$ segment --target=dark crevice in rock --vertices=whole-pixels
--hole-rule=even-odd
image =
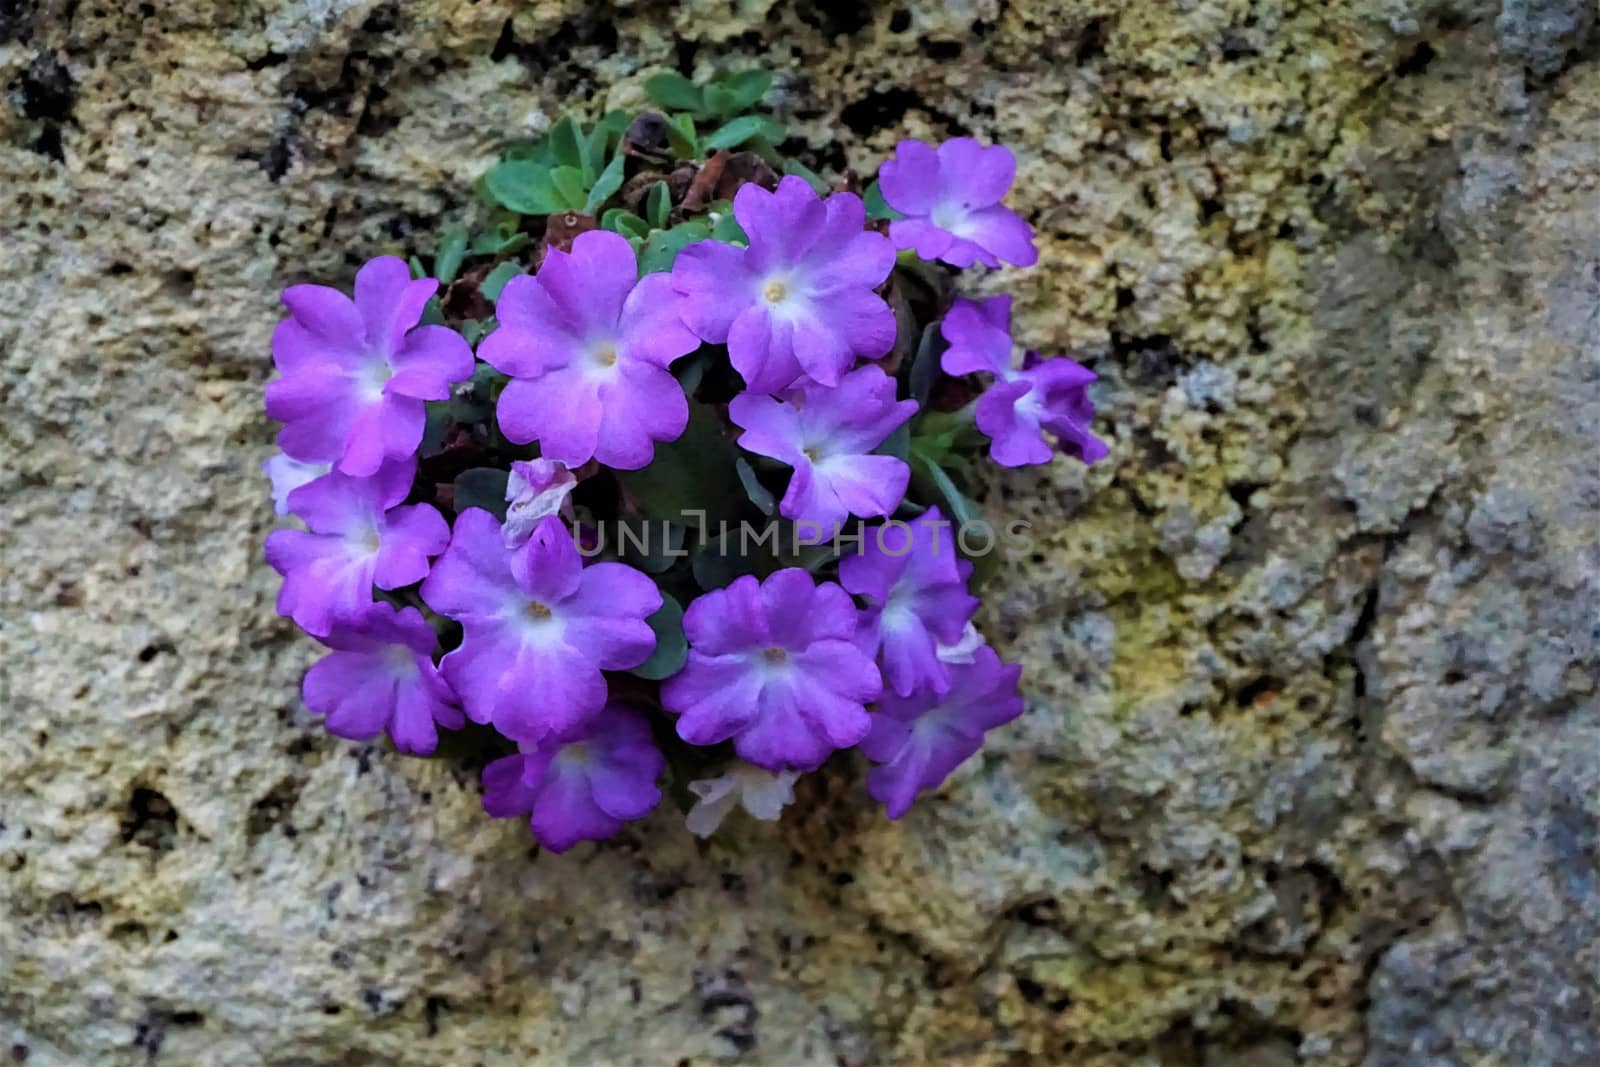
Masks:
[[[159,853],[170,851],[176,843],[178,814],[171,802],[160,792],[146,787],[139,787],[134,790],[124,811],[120,826],[121,838],[124,844],[138,845]]]
[[[64,162],[62,127],[73,123],[73,111],[77,96],[77,85],[64,64],[48,53],[40,53],[23,74],[18,85],[24,115],[42,125],[30,148],[56,162]]]

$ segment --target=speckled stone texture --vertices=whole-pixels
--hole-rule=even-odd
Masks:
[[[894,4],[475,2],[0,2],[0,985],[0,1061],[38,1065],[1066,1064],[1093,1067],[1591,1067],[1600,1061],[1600,627],[1600,77],[1584,0],[979,0]],[[1036,547],[1008,559],[982,623],[1025,668],[1030,712],[902,824],[888,824],[846,775],[816,776],[781,825],[736,821],[702,847],[668,808],[608,845],[537,856],[522,826],[485,819],[470,775],[325,737],[296,695],[313,646],[276,618],[259,544],[274,520],[259,469],[273,432],[259,411],[279,288],[306,277],[344,285],[364,258],[420,242],[470,208],[470,187],[506,138],[539,128],[562,109],[637,105],[649,72],[766,63],[820,170],[868,169],[901,137],[969,133],[1014,144],[1022,161],[1016,202],[1041,233],[1040,268],[976,283],[1017,292],[1021,332],[1032,346],[1074,350],[1099,371],[1109,461],[997,477],[987,506],[1034,524]]]

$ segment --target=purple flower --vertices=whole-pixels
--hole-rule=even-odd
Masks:
[[[532,832],[540,845],[560,854],[579,841],[607,839],[620,831],[624,822],[642,818],[657,806],[661,794],[655,783],[665,768],[665,760],[653,743],[649,725],[640,714],[612,702],[584,722],[524,748],[524,752],[491,762],[483,771],[485,811],[496,819],[531,814]]]
[[[903,697],[924,686],[942,694],[950,688],[950,668],[940,657],[940,647],[957,645],[979,600],[968,593],[966,583],[973,565],[959,558],[956,549],[956,531],[936,508],[931,508],[911,524],[891,523],[864,534],[863,551],[840,560],[840,582],[847,591],[865,599],[868,605],[860,620],[859,641],[865,651],[876,656],[894,693]]]
[[[978,401],[974,412],[977,428],[991,438],[990,456],[1000,465],[1010,467],[1049,462],[1053,454],[1044,433],[1055,435],[1058,449],[1089,464],[1105,457],[1110,449],[1089,430],[1095,413],[1087,388],[1098,376],[1067,357],[1041,359],[1030,350],[1020,371],[1011,368],[1013,342],[1009,332],[1011,297],[999,295],[980,302],[957,299],[940,327],[949,346],[940,361],[945,372],[956,376],[982,372],[993,374],[996,379]]]
[[[432,505],[397,506],[409,495],[416,467],[413,459],[386,462],[373,477],[352,477],[337,470],[292,491],[287,498],[291,512],[304,520],[310,531],[278,530],[268,536],[264,549],[269,563],[284,577],[276,608],[314,636],[327,637],[336,621],[358,618],[372,601],[372,586],[391,591],[420,581],[428,574],[430,558],[443,550],[450,539],[448,524]]]
[[[665,682],[660,693],[664,707],[678,714],[677,734],[693,745],[713,745],[732,738],[738,756],[769,771],[816,769],[832,751],[859,743],[870,725],[864,706],[881,692],[880,672],[853,642],[857,612],[847,593],[834,583],[816,584],[803,568],[776,571],[762,583],[747,575],[692,602],[684,616],[684,630],[691,644],[685,669]]]
[[[417,326],[425,305],[438,286],[434,279],[412,280],[406,262],[393,256],[370,260],[356,275],[354,302],[336,289],[315,285],[292,285],[281,297],[291,316],[279,324],[272,341],[275,364],[282,377],[266,385],[266,414],[284,423],[277,443],[292,458],[309,463],[330,462],[349,475],[372,475],[386,459],[403,459],[415,453],[424,434],[425,401],[449,399],[452,383],[470,378],[475,362],[465,339],[442,325]]]
[[[675,440],[687,425],[688,407],[682,388],[666,367],[700,344],[679,318],[679,299],[666,275],[651,275],[639,281],[634,251],[626,239],[608,231],[590,231],[577,236],[570,253],[550,248],[536,276],[514,276],[502,291],[495,307],[500,326],[479,344],[480,357],[513,379],[499,396],[498,419],[505,436],[518,444],[539,441],[542,455],[575,468],[593,458],[610,467],[629,470],[645,467],[653,458],[654,442]]]
[[[941,260],[960,269],[976,262],[997,268],[1002,260],[1018,266],[1031,266],[1038,260],[1030,227],[1014,211],[999,204],[1014,179],[1016,163],[1011,151],[1003,146],[985,146],[969,138],[954,138],[934,147],[912,139],[899,142],[895,156],[880,167],[879,185],[886,204],[906,217],[890,222],[890,237],[897,248],[912,248],[923,260]]]
[[[303,463],[279,452],[263,462],[263,470],[271,481],[275,513],[281,517],[289,514],[288,497],[291,492],[325,474],[332,468],[330,463]]]
[[[684,297],[683,319],[704,341],[727,345],[732,363],[753,392],[777,392],[787,388],[803,374],[824,385],[836,385],[858,356],[876,360],[890,351],[896,336],[896,320],[890,308],[874,291],[892,271],[896,257],[888,239],[864,229],[865,211],[859,196],[841,192],[822,201],[804,180],[790,175],[772,193],[751,182],[741,187],[733,200],[734,215],[750,239],[748,249],[717,241],[703,241],[685,248],[677,258],[670,279]]]
[[[543,519],[555,514],[572,519],[572,506],[568,498],[577,484],[575,476],[562,463],[542,458],[529,461],[511,461],[506,491],[507,511],[502,531],[507,547],[513,549],[525,544]]]
[[[924,690],[905,698],[886,693],[872,717],[871,732],[861,744],[861,751],[878,766],[869,771],[867,782],[870,796],[886,804],[890,819],[903,817],[918,793],[935,788],[961,763],[981,748],[984,732],[1014,719],[1023,712],[1023,702],[1017,688],[1021,667],[1002,664],[993,648],[979,648],[971,664],[951,666],[951,688],[943,696]]]
[[[812,382],[786,401],[752,392],[737,395],[729,405],[729,419],[745,431],[738,440],[743,449],[788,463],[794,470],[779,509],[783,516],[815,524],[827,532],[852,514],[863,517],[889,515],[901,503],[909,478],[909,466],[898,458],[870,453],[918,409],[915,400],[895,401],[896,383],[879,368],[868,366],[850,372],[831,389]]]
[[[455,730],[465,724],[461,713],[454,705],[455,697],[431,660],[437,638],[417,607],[398,610],[386,602],[374,602],[358,617],[336,624],[329,635],[321,639],[333,651],[313,665],[303,679],[302,694],[308,707],[327,716],[326,726],[335,736],[366,741],[386,729],[399,751],[429,756],[437,749],[437,724]]]
[[[506,547],[498,521],[486,510],[470,508],[458,515],[447,551],[435,564],[420,593],[428,606],[463,623],[463,644],[443,658],[441,669],[473,721],[492,724],[512,740],[533,742],[577,729],[604,706],[607,690],[602,670],[628,669],[644,662],[654,649],[655,637],[646,619],[662,606],[662,596],[648,576],[622,563],[604,562],[585,567],[574,543],[558,517],[545,518],[526,545],[514,551]]]

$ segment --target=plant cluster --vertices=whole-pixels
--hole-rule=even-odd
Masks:
[[[1056,449],[1091,463],[1107,451],[1091,431],[1090,372],[1067,357],[1015,356],[1008,296],[972,301],[955,290],[959,270],[1035,262],[1031,230],[1002,200],[1015,176],[1012,152],[959,137],[935,146],[904,140],[864,192],[849,173],[833,186],[779,151],[788,134],[774,116],[750,113],[771,90],[770,75],[746,70],[698,84],[668,73],[646,84],[658,111],[558,122],[540,139],[514,147],[479,186],[491,214],[480,230],[447,229],[430,259],[374,258],[356,274],[353,296],[314,284],[287,288],[266,401],[282,452],[266,462],[278,509],[304,523],[268,536],[266,558],[283,577],[277,608],[329,649],[304,677],[303,698],[341,738],[389,737],[400,751],[429,756],[445,745],[498,755],[482,769],[488,813],[529,818],[537,841],[555,851],[610,836],[658,806],[664,779],[700,835],[736,806],[770,820],[792,801],[795,779],[850,749],[867,758],[866,790],[896,819],[1023,709],[1016,666],[1005,665],[972,625],[985,556],[958,536],[979,514],[962,489],[982,453],[1004,466],[1049,462]]]

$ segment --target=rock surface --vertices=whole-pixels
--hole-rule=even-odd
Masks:
[[[0,708],[0,1063],[75,1064],[1058,1064],[1098,1067],[1590,1067],[1600,1060],[1600,623],[1600,227],[1600,92],[1590,3],[1573,0],[1399,0],[835,4],[696,1],[685,5],[337,0],[123,5],[40,0],[0,5]],[[298,704],[297,679],[313,648],[271,613],[275,581],[258,548],[273,519],[258,467],[273,433],[259,411],[279,287],[304,277],[344,284],[362,259],[430,236],[462,211],[500,143],[572,107],[634,106],[651,71],[769,64],[821,170],[870,169],[899,137],[969,133],[1014,144],[1022,161],[1017,202],[1041,233],[1041,267],[986,283],[1015,290],[1025,339],[1043,349],[1075,348],[1098,370],[1110,461],[997,478],[988,507],[1034,524],[1035,550],[1014,554],[991,593],[983,627],[1026,671],[1030,713],[901,824],[888,824],[842,776],[805,781],[800,808],[776,827],[736,821],[702,847],[667,809],[608,846],[534,856],[523,828],[482,816],[475,782],[447,767],[327,738]]]

